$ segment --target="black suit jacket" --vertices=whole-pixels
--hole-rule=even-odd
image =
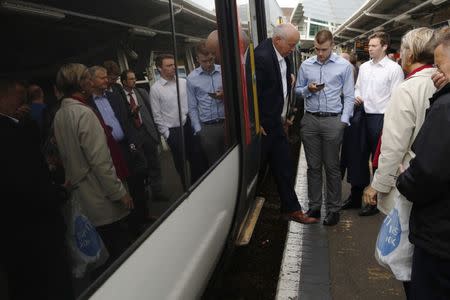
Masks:
[[[284,102],[282,81],[280,68],[274,47],[272,43],[272,39],[266,39],[258,45],[255,51],[256,75],[260,117],[262,126],[266,132],[282,129],[281,115],[282,113]],[[287,69],[286,75],[288,98],[291,90],[291,81],[290,77],[291,71],[291,63],[288,57],[285,58]]]
[[[148,92],[146,90],[139,88],[135,88],[134,93],[136,96],[136,100],[140,106],[141,116],[143,120],[144,129],[150,136],[155,144],[160,144],[160,137],[153,117],[153,113],[150,105],[149,96]],[[128,100],[124,90],[121,86],[117,87],[112,86],[115,93],[121,97],[123,102],[127,108],[128,113],[128,117],[131,123],[133,118]]]

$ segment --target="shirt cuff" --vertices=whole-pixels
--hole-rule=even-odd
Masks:
[[[346,115],[342,114],[341,117],[341,122],[346,123],[349,127],[350,125],[349,117]]]
[[[308,86],[308,85],[302,89],[302,93],[305,98],[308,98],[313,94],[309,91]]]

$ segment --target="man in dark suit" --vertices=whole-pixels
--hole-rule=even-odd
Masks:
[[[120,77],[123,87],[119,93],[128,107],[129,112],[128,116],[136,130],[137,134],[134,140],[142,147],[148,162],[148,176],[152,194],[152,199],[159,201],[168,201],[167,197],[163,193],[162,188],[161,161],[158,149],[161,141],[159,133],[156,128],[149,100],[149,94],[143,89],[136,88],[136,78],[135,73],[131,70],[125,70]]]
[[[145,192],[145,187],[143,175],[138,172],[136,167],[132,161],[132,152],[135,149],[139,150],[137,138],[137,131],[129,119],[129,110],[126,104],[118,93],[108,91],[108,82],[107,71],[104,67],[98,66],[94,66],[88,69],[92,75],[93,85],[93,94],[87,103],[95,110],[96,110],[107,126],[111,128],[112,136],[120,147],[123,156],[127,164],[130,174],[125,179],[135,203],[135,207],[131,212],[129,218],[129,224],[133,232],[138,235],[143,227],[148,221],[149,209],[147,204],[148,198]]]
[[[267,161],[275,178],[281,202],[281,212],[286,219],[302,223],[315,223],[319,220],[303,214],[294,189],[294,181],[295,177],[292,156],[290,151],[285,128],[286,122],[287,102],[291,88],[291,63],[288,57],[296,47],[300,37],[298,30],[292,24],[282,24],[274,28],[273,37],[262,41],[255,50],[257,89],[259,100],[259,109],[261,121],[262,141],[262,166]]]
[[[58,197],[56,187],[51,184],[49,171],[40,150],[40,140],[38,126],[31,120],[23,117],[23,107],[26,91],[24,86],[16,82],[0,79],[0,138],[2,142],[0,149],[0,164],[2,168],[2,173],[0,181],[0,199],[2,199],[2,216],[0,220],[0,232],[3,242],[0,252],[0,268],[6,271],[9,299],[73,299],[70,274],[70,269],[65,246],[65,227],[61,212],[62,201]]]

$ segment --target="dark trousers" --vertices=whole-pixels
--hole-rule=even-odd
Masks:
[[[202,174],[207,170],[208,164],[205,154],[201,145],[199,136],[194,136],[189,122],[188,122],[182,127],[169,128],[169,135],[167,142],[171,150],[174,161],[175,167],[179,175],[183,182],[184,186],[188,186],[184,178],[184,169],[185,165],[183,159],[183,142],[181,136],[182,129],[184,132],[184,143],[186,154],[186,160],[189,161],[190,173],[190,181],[192,183],[199,179]]]
[[[268,163],[276,182],[278,192],[280,197],[281,205],[281,212],[286,213],[301,210],[301,207],[298,201],[294,188],[294,182],[295,178],[294,169],[294,163],[287,138],[282,129],[280,123],[280,129],[267,130],[267,135],[262,137],[261,165],[263,166]]]
[[[147,223],[149,219],[149,215],[148,194],[145,187],[145,175],[139,174],[135,174],[127,177],[127,182],[130,193],[133,199],[134,208],[130,211],[129,220],[129,224],[131,230],[135,236],[139,236],[142,232],[143,226]]]
[[[410,299],[415,300],[427,300],[429,299],[438,300],[450,299],[450,260],[441,258],[430,254],[421,248],[419,247],[415,247],[413,257],[412,270],[410,288]]]
[[[199,134],[200,138],[201,144],[206,154],[208,161],[209,166],[212,166],[224,153],[226,149],[225,138],[225,124],[223,120],[217,123],[211,124],[202,123],[202,128]]]
[[[98,277],[104,271],[131,245],[132,241],[132,236],[129,227],[128,221],[128,217],[125,217],[120,220],[109,224],[96,227],[96,229],[100,236],[109,254],[109,257],[105,264],[93,271],[93,276],[94,278]]]
[[[366,135],[368,146],[372,159],[374,157],[381,133],[383,128],[384,118],[384,114],[371,114],[365,113],[366,119]]]
[[[151,136],[142,129],[143,134],[141,134],[142,147],[144,151],[145,155],[147,159],[149,173],[148,174],[149,182],[152,192],[152,196],[158,196],[162,194],[162,182],[161,167],[160,156],[158,150],[158,144],[153,140]]]

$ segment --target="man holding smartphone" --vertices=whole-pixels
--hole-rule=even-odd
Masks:
[[[354,96],[354,87],[353,70],[350,63],[333,52],[334,42],[331,32],[327,30],[320,30],[315,37],[314,44],[317,55],[308,59],[302,63],[297,81],[296,92],[304,97],[306,113],[301,121],[301,136],[308,167],[307,173],[308,179],[309,205],[308,216],[314,218],[320,218],[320,212],[322,201],[322,164],[325,168],[327,186],[326,193],[327,214],[323,222],[324,225],[334,225],[339,222],[341,203],[341,180],[339,155],[343,136],[344,128],[348,125],[353,112]],[[341,102],[341,92],[345,98]]]
[[[194,135],[198,135],[202,146],[206,153],[209,167],[225,152],[225,113],[223,99],[223,95],[221,67],[213,62],[215,57],[207,50],[205,42],[201,42],[196,48],[196,58],[199,66],[191,72],[187,78],[187,84],[186,84],[188,103],[188,110]]]

